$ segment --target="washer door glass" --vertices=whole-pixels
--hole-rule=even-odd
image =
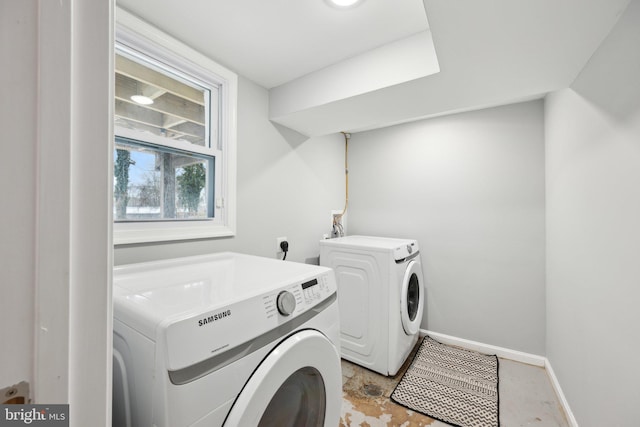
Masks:
[[[324,382],[320,373],[317,369],[310,367],[305,367],[292,374],[278,390],[271,400],[257,427],[295,427],[299,426],[320,427],[324,425],[326,401]]]
[[[257,426],[336,426],[339,422],[342,399],[341,392],[342,382],[340,356],[335,346],[326,336],[315,330],[303,330],[289,336],[272,350],[254,371],[230,410],[224,425],[236,427]]]
[[[424,308],[424,290],[422,286],[422,273],[419,265],[415,260],[411,260],[407,266],[404,274],[401,295],[401,314],[403,329],[407,335],[412,335],[418,332],[422,319]]]
[[[407,310],[408,316],[410,321],[414,321],[417,315],[419,304],[420,290],[419,281],[415,273],[410,276],[408,285],[407,294]]]

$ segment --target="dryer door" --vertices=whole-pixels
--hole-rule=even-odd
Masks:
[[[423,280],[420,264],[413,259],[407,264],[403,280],[401,294],[401,316],[403,329],[407,335],[412,335],[418,333],[422,319],[424,308],[424,288],[422,284]]]
[[[225,422],[224,426],[258,426],[262,427],[327,426],[335,427],[339,422],[342,398],[341,393],[342,383],[340,357],[334,345],[320,332],[313,330],[304,330],[290,336],[272,350],[252,375],[236,400]]]

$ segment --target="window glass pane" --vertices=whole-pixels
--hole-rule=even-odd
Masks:
[[[160,147],[155,147],[118,138],[115,145],[114,156],[114,220],[122,221],[189,219],[204,219],[213,217],[212,201],[214,196],[212,182],[214,163],[214,157],[198,155]]]
[[[115,66],[115,125],[122,127],[170,139],[176,141],[185,141],[198,146],[210,147],[210,134],[217,142],[217,113],[218,91],[215,87],[211,90],[183,77],[168,67],[146,61],[143,57],[139,57],[119,51],[116,55]],[[210,116],[216,123],[212,125],[209,121]],[[140,139],[145,140],[143,135]]]

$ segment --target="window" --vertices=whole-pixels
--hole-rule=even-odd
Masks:
[[[119,221],[128,221],[188,219],[203,219],[214,218],[213,197],[214,157],[181,152],[160,146],[148,145],[118,137],[117,136],[114,153],[114,220]]]
[[[119,244],[227,236],[235,234],[235,115],[237,91],[237,76],[202,55],[131,15],[119,9],[117,13],[114,100],[113,202],[114,242]],[[152,41],[161,40],[161,45]]]

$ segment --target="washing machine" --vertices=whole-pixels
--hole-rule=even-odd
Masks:
[[[332,268],[335,272],[338,290],[338,299],[341,322],[340,331],[341,354],[343,358],[384,375],[391,376],[396,374],[417,342],[425,304],[425,296],[419,246],[417,240],[362,236],[347,236],[339,238],[322,240],[320,244],[320,264]]]
[[[114,269],[114,302],[113,425],[130,427],[295,426],[337,426],[340,418],[342,383],[339,350],[339,320],[334,273],[329,268],[233,253],[216,254],[122,266]]]

